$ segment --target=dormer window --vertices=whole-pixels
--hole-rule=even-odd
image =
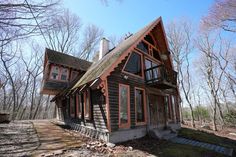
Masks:
[[[51,74],[50,78],[56,80],[58,80],[59,76],[59,67],[57,66],[52,66],[51,73]]]
[[[68,69],[66,68],[61,68],[61,72],[62,70],[61,75],[61,80],[66,81],[68,76]]]

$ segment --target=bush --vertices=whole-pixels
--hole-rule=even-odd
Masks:
[[[224,118],[226,125],[231,126],[236,126],[236,111],[234,110],[230,110],[229,113],[225,114],[224,117]]]

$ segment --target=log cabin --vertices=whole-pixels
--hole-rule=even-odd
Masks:
[[[45,50],[44,74],[41,92],[45,94],[55,95],[51,101],[55,101],[58,111],[58,118],[74,129],[93,138],[101,139],[108,142],[117,143],[142,137],[149,134],[155,138],[164,138],[176,132],[180,127],[179,99],[179,95],[177,83],[177,73],[174,69],[168,44],[161,17],[146,26],[136,33],[129,36],[116,47],[109,49],[109,41],[103,37],[100,42],[100,49],[97,60],[92,63],[75,57],[48,49]]]

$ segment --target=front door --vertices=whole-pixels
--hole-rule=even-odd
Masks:
[[[158,128],[163,127],[163,129],[166,125],[166,119],[165,115],[166,115],[165,111],[164,96],[158,95],[151,95],[153,94],[149,95],[149,100],[150,116],[150,127],[153,128]]]

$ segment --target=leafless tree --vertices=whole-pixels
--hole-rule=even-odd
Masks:
[[[184,98],[189,106],[191,111],[191,123],[194,128],[195,126],[194,120],[193,107],[190,99],[191,93],[190,94],[191,87],[191,78],[189,70],[190,66],[189,59],[189,55],[192,51],[193,50],[192,39],[192,27],[190,23],[185,20],[182,21],[170,23],[167,28],[167,36],[169,41],[171,52],[175,65],[176,69],[179,74],[177,80],[181,90],[183,92]],[[185,70],[184,66],[186,66]],[[181,100],[183,101],[183,97]]]
[[[84,30],[83,35],[82,41],[80,47],[79,55],[82,59],[83,58],[87,60],[91,58],[93,54],[98,48],[96,47],[102,37],[103,33],[103,30],[96,26],[89,24],[91,25],[87,25]]]
[[[203,26],[206,28],[214,29],[217,28],[221,28],[226,31],[235,32],[236,32],[236,1],[234,0],[215,0],[215,1],[212,7],[211,7],[207,16],[203,18]]]
[[[69,12],[69,10],[65,10],[60,14],[53,17],[49,20],[50,25],[46,30],[45,35],[47,38],[49,44],[49,48],[53,49],[54,50],[59,51],[63,53],[71,53],[71,54],[75,53],[75,51],[79,42],[79,34],[81,30],[82,23],[80,18],[76,15]]]
[[[202,58],[201,61],[204,65],[201,67],[202,71],[203,74],[206,79],[207,83],[213,103],[213,129],[217,131],[216,121],[217,107],[218,109],[220,118],[224,124],[223,112],[222,107],[219,100],[220,92],[220,88],[223,82],[224,72],[228,64],[229,63],[222,60],[222,56],[223,56],[227,57],[230,47],[230,43],[226,42],[224,42],[222,38],[219,35],[215,36],[211,36],[211,32],[205,32],[198,38],[197,45],[198,48],[202,54]]]

